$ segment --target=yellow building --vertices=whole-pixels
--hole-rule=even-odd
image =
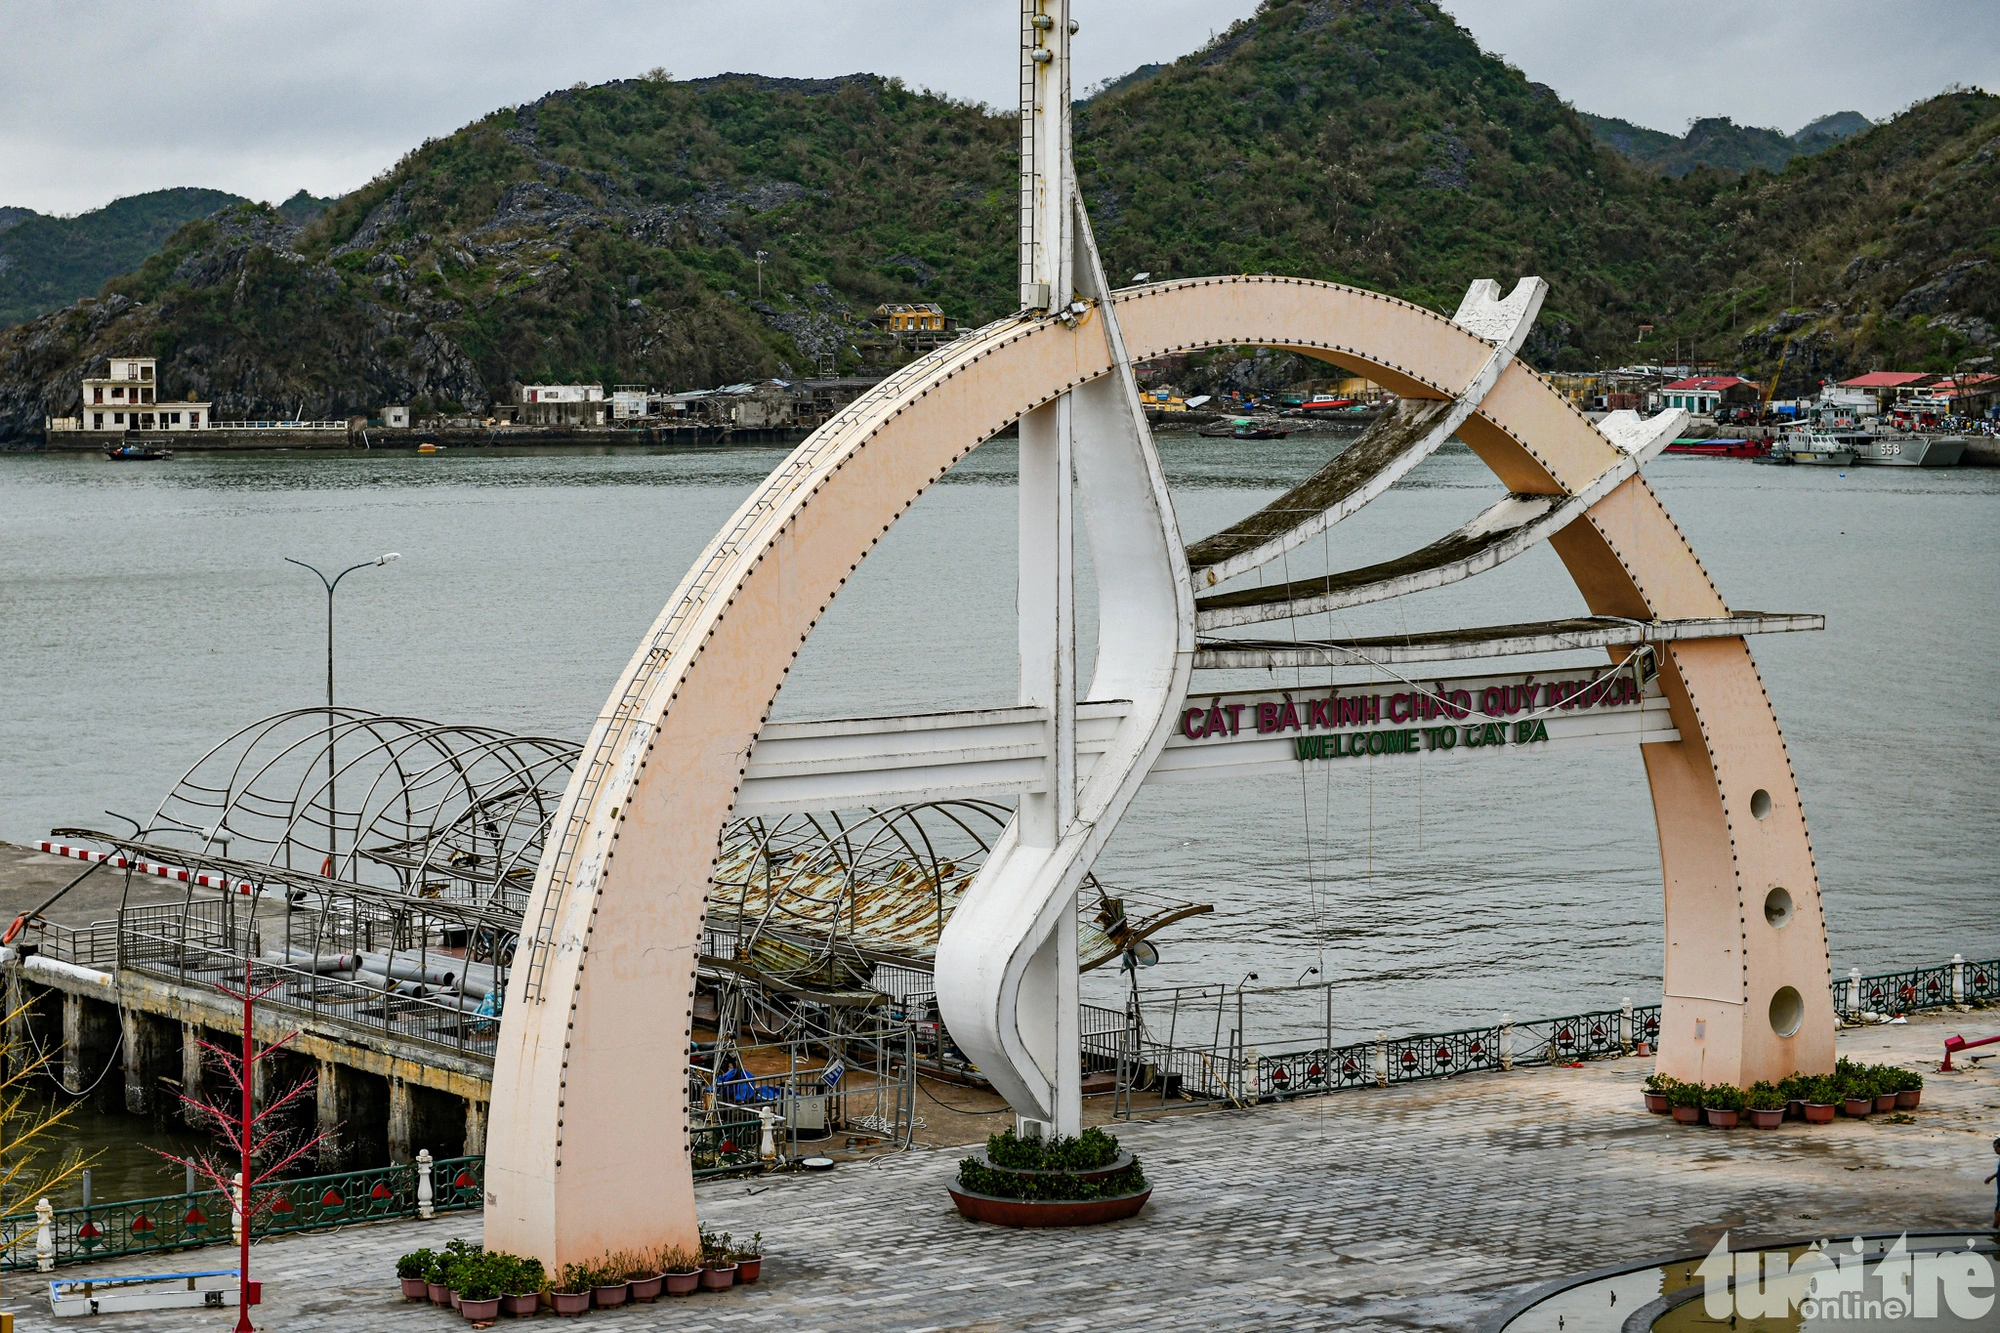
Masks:
[[[877,323],[890,332],[944,332],[946,325],[945,315],[940,306],[933,303],[896,303],[879,305],[875,313]]]

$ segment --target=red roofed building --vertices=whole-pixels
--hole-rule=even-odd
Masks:
[[[1663,407],[1680,408],[1693,412],[1710,413],[1724,403],[1759,403],[1762,398],[1762,388],[1753,382],[1732,375],[1716,377],[1690,377],[1664,385],[1659,392]]]
[[[1917,372],[1877,371],[1839,382],[1837,389],[1844,394],[1867,394],[1873,396],[1881,410],[1886,411],[1893,400],[1913,394],[1929,392],[1944,376]]]

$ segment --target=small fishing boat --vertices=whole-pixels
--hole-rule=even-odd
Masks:
[[[1251,418],[1238,418],[1230,421],[1203,428],[1197,434],[1213,438],[1229,438],[1253,440],[1286,438],[1291,431],[1261,424]]]
[[[172,450],[149,444],[130,443],[106,446],[106,457],[116,461],[159,461],[173,458]]]
[[[1769,442],[1761,440],[1727,439],[1702,439],[1682,438],[1668,445],[1664,452],[1694,456],[1760,459],[1771,451]]]

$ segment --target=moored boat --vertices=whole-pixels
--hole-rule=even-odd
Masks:
[[[1770,452],[1770,442],[1766,440],[1726,439],[1703,439],[1683,438],[1670,443],[1664,452],[1703,457],[1761,458]]]
[[[1959,465],[1967,443],[1963,437],[1895,432],[1871,433],[1840,437],[1849,443],[1856,464],[1869,466],[1948,467]]]
[[[105,450],[107,457],[115,461],[159,461],[173,458],[172,450],[149,444],[129,443],[130,444],[107,445]]]
[[[1793,464],[1841,467],[1852,466],[1855,456],[1845,437],[1810,427],[1804,427],[1786,433],[1782,441],[1773,445],[1773,454],[1783,450]]]

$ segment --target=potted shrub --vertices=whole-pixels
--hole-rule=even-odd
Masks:
[[[657,1257],[664,1274],[664,1289],[669,1296],[689,1296],[698,1289],[702,1270],[700,1258],[678,1247],[665,1247]]]
[[[610,1256],[593,1267],[591,1280],[594,1304],[600,1308],[611,1308],[624,1304],[629,1296],[629,1283],[625,1277],[623,1266]]]
[[[1667,1114],[1671,1108],[1670,1092],[1675,1080],[1667,1076],[1656,1073],[1647,1077],[1643,1097],[1648,1111],[1657,1114]]]
[[[1902,1110],[1916,1110],[1920,1104],[1923,1082],[1923,1077],[1914,1071],[1897,1070],[1895,1108]]]
[[[448,1291],[448,1302],[455,1311],[461,1304],[460,1288],[463,1281],[483,1258],[483,1248],[461,1239],[455,1239],[447,1242],[440,1264],[442,1279]]]
[[[1682,1124],[1698,1124],[1701,1120],[1704,1088],[1700,1084],[1676,1082],[1668,1092],[1674,1120]]]
[[[650,1302],[658,1298],[663,1288],[664,1273],[652,1253],[621,1252],[611,1257],[613,1264],[622,1269],[629,1286],[631,1300]]]
[[[755,1284],[760,1276],[763,1257],[761,1232],[756,1232],[745,1248],[732,1250],[730,1257],[737,1265],[737,1282],[746,1285]]]
[[[1874,1110],[1874,1094],[1866,1074],[1858,1068],[1851,1068],[1839,1076],[1839,1093],[1843,1113],[1853,1118],[1864,1118]]]
[[[1833,1121],[1839,1099],[1838,1087],[1832,1076],[1822,1075],[1805,1080],[1804,1087],[1805,1102],[1804,1116],[1808,1123],[1824,1124]]]
[[[1887,1113],[1896,1109],[1896,1101],[1899,1070],[1886,1065],[1878,1064],[1870,1067],[1868,1085],[1874,1096],[1874,1112]]]
[[[1731,1084],[1709,1085],[1705,1090],[1704,1111],[1708,1124],[1718,1128],[1735,1128],[1745,1105],[1745,1096],[1742,1090]]]
[[[737,1266],[729,1257],[731,1248],[729,1233],[718,1235],[702,1227],[700,1234],[702,1249],[702,1269],[700,1285],[705,1290],[721,1290],[733,1285],[736,1279]]]
[[[1786,1116],[1786,1098],[1769,1082],[1759,1082],[1744,1096],[1745,1108],[1754,1127],[1761,1129],[1777,1129]]]
[[[428,1288],[427,1277],[437,1257],[429,1248],[420,1248],[399,1258],[396,1267],[403,1297],[412,1301],[424,1301],[428,1299]]]
[[[1777,1089],[1783,1101],[1786,1117],[1792,1119],[1803,1119],[1806,1102],[1806,1087],[1809,1080],[1796,1072],[1777,1083]]]
[[[452,1256],[434,1253],[429,1269],[425,1275],[428,1299],[433,1305],[446,1306],[451,1305],[451,1288],[448,1281],[447,1265]]]
[[[540,1295],[546,1281],[540,1260],[499,1253],[489,1257],[496,1267],[501,1292],[500,1305],[502,1312],[515,1317],[532,1317],[539,1308]]]
[[[560,1274],[552,1284],[551,1304],[559,1316],[572,1316],[584,1314],[591,1307],[594,1273],[588,1265],[572,1263],[564,1266]]]
[[[470,1322],[485,1323],[497,1318],[500,1304],[502,1265],[495,1255],[471,1255],[460,1261],[455,1270],[459,1312]]]

